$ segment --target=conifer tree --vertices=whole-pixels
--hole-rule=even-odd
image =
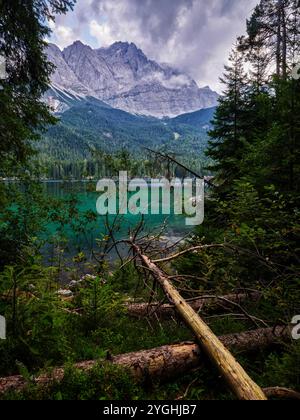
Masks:
[[[0,0],[0,54],[6,63],[7,78],[1,81],[0,98],[0,158],[2,170],[9,161],[16,162],[24,162],[31,149],[31,141],[37,138],[37,131],[55,121],[51,116],[47,107],[41,100],[43,94],[48,88],[50,75],[53,68],[48,62],[45,54],[46,38],[50,33],[49,22],[55,19],[56,14],[64,13],[75,4],[73,0]]]
[[[294,63],[296,57],[299,52],[300,38],[300,17],[299,13],[300,5],[299,0],[261,0],[259,4],[255,9],[251,17],[247,22],[247,36],[241,38],[241,43],[243,47],[250,55],[258,49],[264,48],[269,61],[273,66],[275,74],[279,77],[286,79],[289,71]]]
[[[229,65],[225,65],[225,73],[221,81],[225,88],[217,109],[213,123],[214,127],[210,134],[211,139],[207,153],[207,156],[211,158],[215,163],[209,169],[217,173],[220,184],[218,190],[224,194],[229,191],[233,180],[239,175],[240,167],[240,162],[242,158],[246,135],[245,128],[246,97],[247,91],[247,78],[244,69],[244,60],[242,55],[237,48],[231,54],[229,61]]]

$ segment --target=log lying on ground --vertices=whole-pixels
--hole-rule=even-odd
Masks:
[[[200,367],[205,358],[198,344],[188,342],[173,345],[169,345],[150,350],[143,351],[116,356],[112,359],[113,363],[129,368],[137,380],[147,378],[145,379],[165,381],[184,374],[191,370]],[[281,342],[286,342],[291,340],[291,332],[289,328],[280,326],[274,329],[262,329],[220,337],[220,340],[223,344],[227,348],[236,352],[252,352],[261,349],[265,349]]]
[[[147,257],[135,243],[130,242],[132,248],[143,264],[162,288],[166,297],[168,298],[169,302],[175,306],[178,313],[186,324],[194,333],[199,343],[215,367],[217,367],[220,373],[225,380],[232,391],[240,400],[268,400],[263,391],[250,377],[229,351],[196,312],[183,298],[172,284],[169,279],[160,268]]]
[[[262,295],[260,292],[251,292],[247,293],[239,293],[226,295],[219,298],[217,297],[199,298],[188,303],[195,311],[199,312],[212,313],[222,309],[228,310],[233,308],[231,302],[235,304],[241,304],[247,302],[257,302],[261,299]],[[151,316],[156,313],[159,317],[166,318],[170,318],[176,314],[176,309],[174,305],[167,304],[161,305],[158,303],[146,304],[148,303],[131,303],[126,305],[127,314],[139,318]]]
[[[265,395],[269,398],[274,398],[288,400],[300,400],[300,393],[297,392],[293,390],[286,388],[277,387],[273,388],[268,388],[264,389]]]
[[[154,349],[130,353],[113,357],[109,363],[128,369],[132,372],[135,380],[165,381],[187,373],[193,369],[200,368],[205,359],[198,345],[190,342],[186,342],[173,345],[168,345]],[[228,348],[237,352],[249,352],[268,348],[282,342],[288,342],[291,338],[291,332],[290,328],[280,326],[273,329],[262,329],[220,337],[220,341]],[[26,387],[27,381],[21,376],[11,376],[13,377],[0,378],[0,394],[10,391],[21,391]],[[33,379],[32,382],[37,385],[46,386],[50,384],[54,381],[59,382],[63,380],[65,372],[63,368],[55,368],[51,374],[46,374]],[[88,371],[96,365],[98,361],[86,361],[75,365],[76,368],[84,371]]]

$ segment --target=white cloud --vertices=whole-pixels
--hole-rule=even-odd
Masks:
[[[108,46],[112,44],[115,40],[115,39],[111,32],[111,29],[107,23],[99,23],[95,20],[92,20],[89,25],[90,33],[92,36],[96,38],[99,44],[99,46]]]
[[[258,0],[112,0],[78,0],[74,12],[69,12],[67,16],[58,16],[53,41],[63,47],[77,39],[96,47],[106,46],[116,41],[124,41],[133,42],[151,58],[159,62],[167,62],[187,72],[198,82],[200,86],[209,85],[215,89],[220,90],[219,78],[223,71],[223,67],[226,62],[231,48],[237,37],[245,32],[246,22]]]
[[[189,86],[191,82],[191,80],[186,76],[182,74],[180,75],[174,75],[167,79],[163,73],[156,73],[154,77],[157,80],[165,87],[168,89],[179,89],[185,86]]]
[[[58,45],[62,48],[63,48],[69,45],[76,40],[76,36],[74,33],[72,28],[65,26],[64,26],[61,25],[56,28],[56,32],[58,40]]]
[[[77,39],[77,36],[73,29],[70,27],[62,25],[58,25],[54,22],[50,20],[49,25],[50,29],[53,31],[53,35],[49,41],[54,42],[58,47],[62,49],[66,47],[72,43]]]
[[[53,20],[49,20],[48,23],[49,26],[52,31],[54,31],[56,29],[56,25],[54,21]]]

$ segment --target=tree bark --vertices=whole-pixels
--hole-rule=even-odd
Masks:
[[[219,298],[217,297],[201,298],[189,302],[189,304],[195,311],[208,314],[216,312],[219,310],[225,310],[232,309],[232,303],[239,304],[250,301],[253,302],[257,302],[263,295],[259,292],[252,292],[250,293],[239,293],[226,295]],[[144,317],[151,316],[155,313],[160,317],[165,318],[171,318],[172,316],[176,316],[176,309],[174,305],[167,304],[161,305],[158,303],[146,304],[148,303],[131,303],[126,305],[126,308],[129,315],[140,318]]]
[[[285,388],[276,387],[274,388],[267,388],[263,390],[268,398],[275,398],[287,400],[300,400],[300,393],[297,392],[293,390]]]
[[[276,49],[276,73],[279,78],[281,75],[281,43],[282,39],[281,32],[281,0],[278,0],[277,11],[277,39],[276,44],[277,42]]]
[[[136,381],[154,380],[163,382],[187,373],[193,369],[200,368],[207,361],[200,348],[196,343],[186,342],[142,351],[135,352],[112,357],[109,363],[128,369],[132,374]],[[280,343],[289,341],[291,338],[291,332],[290,328],[280,326],[273,329],[262,329],[219,337],[221,342],[229,349],[238,352],[250,352],[265,349]],[[21,391],[27,386],[27,381],[21,376],[11,376],[13,377],[0,378],[0,394],[10,391]],[[65,372],[63,368],[55,368],[52,373],[33,378],[32,382],[37,385],[42,386],[50,385],[54,381],[59,382],[63,380]],[[98,361],[85,361],[75,365],[76,368],[83,371],[88,371],[96,365]]]
[[[203,349],[213,364],[224,378],[232,391],[240,400],[267,400],[263,390],[253,381],[229,351],[189,304],[185,301],[160,268],[147,257],[136,244],[131,243],[132,247],[143,263],[161,286],[170,303],[175,306],[177,311],[188,327],[192,330]]]
[[[282,74],[285,81],[287,80],[287,39],[288,35],[287,32],[287,28],[286,15],[284,6],[283,5],[282,12],[282,23],[283,27],[282,32]]]

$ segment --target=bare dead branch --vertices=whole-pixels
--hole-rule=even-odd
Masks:
[[[177,253],[166,258],[158,259],[157,260],[153,260],[153,263],[156,264],[162,263],[169,262],[173,260],[183,256],[190,253],[195,253],[199,251],[216,248],[223,248],[227,245],[221,244],[216,244],[212,245],[204,245],[192,247],[190,248]]]

